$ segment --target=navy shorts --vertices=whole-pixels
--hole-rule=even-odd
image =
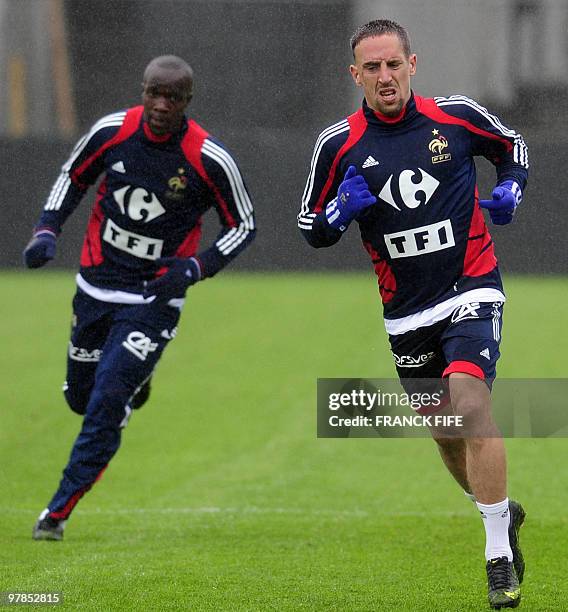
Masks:
[[[490,389],[496,374],[496,364],[500,355],[499,348],[501,337],[503,302],[492,303],[470,303],[457,307],[449,317],[432,325],[389,337],[398,375],[406,389],[405,379],[410,383],[410,379],[439,379],[448,377],[451,373],[460,372],[469,374],[485,381]]]
[[[73,301],[73,320],[67,358],[67,377],[64,389],[66,398],[72,410],[83,415],[96,382],[107,372],[106,380],[121,380],[128,393],[134,393],[151,375],[165,347],[175,335],[180,313],[180,309],[161,303],[131,305],[103,302],[95,299],[78,289]]]

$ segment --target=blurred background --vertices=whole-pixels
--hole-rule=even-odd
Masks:
[[[361,92],[354,87],[347,68],[352,58],[348,39],[357,25],[376,18],[396,19],[409,30],[419,64],[413,90],[424,96],[462,94],[475,98],[526,137],[531,165],[529,188],[514,225],[492,230],[503,271],[518,273],[568,273],[568,229],[566,160],[568,156],[568,0],[371,0],[335,1],[283,0],[0,0],[0,126],[2,231],[0,235],[0,267],[21,266],[21,254],[50,189],[75,141],[102,115],[140,103],[142,71],[153,56],[172,53],[187,59],[195,71],[195,95],[188,113],[230,148],[238,161],[255,202],[259,231],[256,243],[232,264],[239,269],[273,270],[371,267],[354,230],[330,251],[317,252],[306,245],[295,224],[315,139],[324,128],[358,109]],[[76,268],[92,194],[65,226],[55,266]],[[478,165],[480,192],[489,195],[494,182],[494,169],[482,159]],[[205,241],[217,231],[214,216],[206,225]]]

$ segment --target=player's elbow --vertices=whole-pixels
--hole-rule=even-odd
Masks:
[[[316,235],[311,230],[301,229],[300,227],[300,232],[309,245],[314,248],[321,248],[325,246],[318,240]]]
[[[325,248],[332,246],[339,240],[341,233],[339,232],[333,234],[321,232],[316,228],[312,228],[311,230],[303,229],[299,229],[309,245],[316,249]]]

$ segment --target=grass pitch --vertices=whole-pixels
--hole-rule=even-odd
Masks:
[[[31,541],[31,526],[53,493],[81,422],[66,406],[61,395],[74,275],[47,271],[3,273],[0,430],[0,591],[62,591],[65,603],[58,609],[80,610],[484,610],[486,605],[482,525],[477,513],[445,471],[431,441],[383,439],[318,440],[315,435],[316,377],[393,377],[395,373],[381,321],[376,285],[370,275],[224,275],[191,289],[178,333],[159,366],[150,403],[134,415],[123,436],[123,445],[99,484],[82,500],[69,521],[63,543]],[[521,537],[527,562],[522,607],[527,610],[565,610],[568,597],[566,552],[568,492],[567,439],[508,440],[511,496],[521,500],[529,515]],[[568,327],[566,279],[509,278],[499,375],[503,377],[564,377]]]

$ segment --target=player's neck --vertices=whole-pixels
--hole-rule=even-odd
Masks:
[[[172,132],[167,132],[164,134],[159,135],[154,133],[145,121],[143,127],[145,135],[148,139],[154,142],[165,142],[169,140],[172,136]]]

